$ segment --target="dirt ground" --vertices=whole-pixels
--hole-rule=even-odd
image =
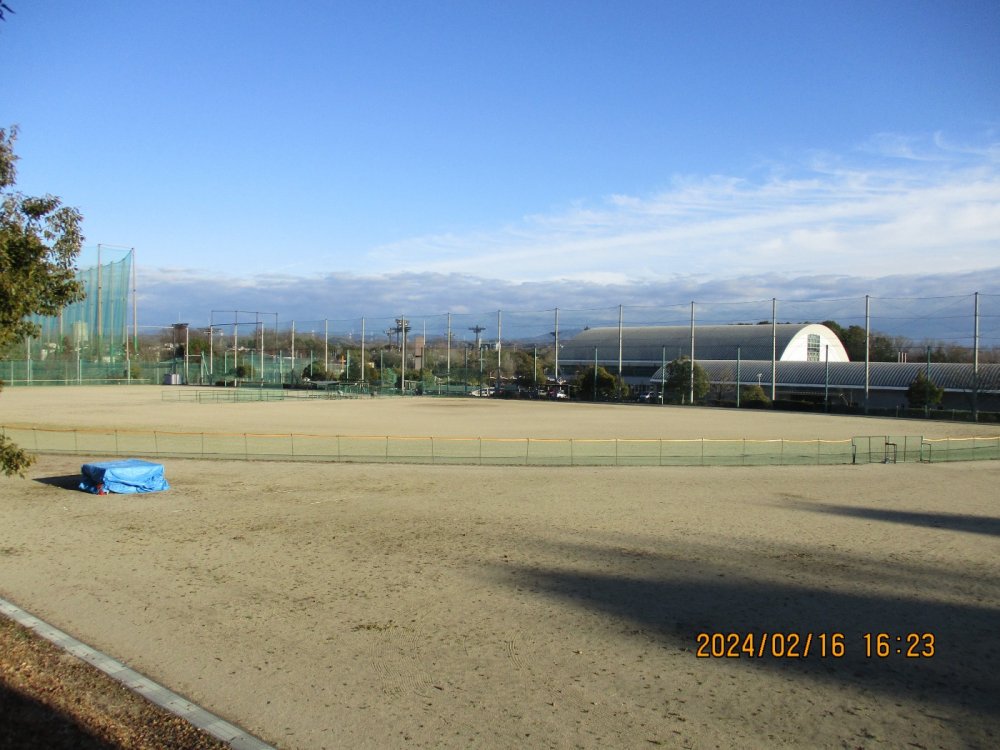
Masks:
[[[399,747],[996,747],[1000,740],[1000,517],[996,509],[1000,462],[808,467],[539,468],[166,461],[169,492],[140,496],[93,496],[72,489],[82,457],[42,456],[26,480],[0,478],[0,595],[280,748]],[[160,389],[7,389],[0,397],[0,423],[269,432],[522,437],[738,437],[837,438],[868,434],[985,435],[996,431],[971,425],[658,407],[424,399],[204,405],[162,401]],[[701,641],[731,651],[734,657],[698,657]]]
[[[169,750],[224,750],[230,746],[196,729],[185,720],[158,708],[85,662],[67,653],[12,621],[0,616],[0,746],[6,750]]]

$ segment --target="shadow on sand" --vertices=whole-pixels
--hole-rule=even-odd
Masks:
[[[879,558],[876,550],[871,556],[803,546],[735,548],[649,538],[544,545],[543,558],[574,562],[562,569],[531,566],[502,568],[510,583],[588,610],[602,612],[644,632],[668,648],[690,651],[694,663],[698,633],[844,633],[844,658],[821,658],[814,652],[807,658],[739,658],[739,668],[776,672],[784,676],[836,684],[901,700],[918,701],[933,712],[959,708],[978,717],[977,726],[957,729],[974,747],[1000,732],[1000,581],[932,564],[914,565]],[[933,634],[933,658],[906,658],[906,634]],[[864,634],[890,633],[890,655],[885,658],[866,657]],[[608,573],[625,569],[631,574]]]
[[[81,474],[68,475],[45,477],[37,477],[32,480],[38,483],[69,490],[75,490],[79,491],[79,485],[82,480]]]
[[[797,503],[791,506],[805,511],[858,518],[921,527],[934,528],[1000,537],[1000,518],[962,514],[892,510],[880,508],[851,506],[823,503]]]

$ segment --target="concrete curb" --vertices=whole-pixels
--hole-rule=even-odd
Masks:
[[[124,686],[158,706],[187,721],[197,728],[228,744],[235,750],[274,750],[276,749],[236,726],[205,710],[114,659],[92,648],[28,613],[5,599],[0,598],[0,614],[4,615],[69,653],[92,665]]]

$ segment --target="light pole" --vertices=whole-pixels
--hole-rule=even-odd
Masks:
[[[594,356],[593,379],[593,400],[596,404],[597,398],[597,379],[598,357],[598,349],[595,345],[594,350]]]

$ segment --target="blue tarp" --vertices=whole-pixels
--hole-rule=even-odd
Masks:
[[[79,485],[80,489],[96,494],[118,493],[122,494],[154,492],[169,489],[169,485],[165,479],[163,465],[138,459],[127,459],[115,461],[84,464],[80,469],[84,479]]]

